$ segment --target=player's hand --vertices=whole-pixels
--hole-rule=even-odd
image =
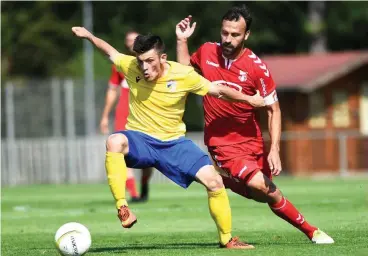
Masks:
[[[190,14],[189,16],[179,22],[176,26],[176,31],[177,39],[186,39],[190,37],[193,33],[195,29],[196,25],[196,21],[192,24],[190,24],[192,20],[192,16]]]
[[[250,105],[257,108],[262,107],[266,106],[265,105],[265,101],[263,97],[261,96],[259,91],[257,90],[255,95],[251,96],[249,102]]]
[[[109,133],[109,122],[108,117],[103,117],[100,122],[100,129],[101,133],[105,135]]]
[[[72,32],[73,32],[75,36],[82,38],[88,38],[93,34],[86,29],[87,28],[81,27],[72,27]]]
[[[278,176],[282,170],[281,162],[279,152],[277,149],[273,149],[271,148],[270,152],[267,159],[268,161],[269,166],[273,175]]]

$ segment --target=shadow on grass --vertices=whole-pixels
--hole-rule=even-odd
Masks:
[[[127,253],[128,250],[155,250],[176,249],[191,249],[196,250],[199,248],[218,248],[218,244],[216,243],[168,243],[164,244],[149,244],[141,245],[135,244],[131,245],[127,245],[120,247],[109,247],[91,248],[88,253],[98,253],[102,252],[119,253]]]

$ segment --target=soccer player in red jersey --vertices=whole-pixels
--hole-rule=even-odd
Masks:
[[[112,72],[109,80],[107,94],[106,92],[105,104],[100,123],[100,131],[104,134],[109,134],[109,115],[118,97],[119,97],[115,112],[115,118],[114,131],[120,131],[125,130],[128,114],[129,116],[129,87],[123,74],[117,71],[115,66],[112,64]],[[152,168],[143,169],[141,179],[141,192],[139,196],[137,189],[135,178],[132,169],[128,168],[127,175],[126,187],[131,197],[131,202],[143,202],[148,200],[149,188],[149,181],[152,174]],[[133,46],[135,38],[139,35],[136,31],[131,31],[126,34],[125,41],[125,46],[128,52],[133,55]]]
[[[252,96],[256,90],[260,91],[265,100],[268,116],[268,124],[271,141],[271,147],[269,152],[265,152],[261,129],[255,115],[255,109],[249,105],[244,103],[230,104],[210,96],[205,95],[203,103],[205,118],[204,140],[218,170],[222,176],[225,187],[242,196],[263,203],[268,203],[269,207],[275,214],[303,232],[313,243],[322,244],[331,244],[335,241],[321,230],[309,224],[303,216],[290,201],[285,198],[279,189],[272,181],[272,175],[278,176],[282,170],[279,151],[281,128],[281,114],[276,91],[276,86],[267,65],[254,53],[249,49],[244,47],[244,41],[249,38],[252,19],[247,7],[234,7],[227,11],[222,19],[221,34],[221,43],[206,42],[191,57],[188,50],[187,39],[193,34],[196,23],[191,24],[191,15],[177,24],[176,28],[177,42],[177,61],[186,65],[191,65],[206,78],[213,82],[218,81],[234,89]]]

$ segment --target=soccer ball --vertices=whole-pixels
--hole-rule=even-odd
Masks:
[[[59,251],[61,255],[68,256],[77,256],[84,255],[89,249],[91,245],[91,236],[89,230],[83,225],[79,223],[74,222],[70,222],[63,225],[58,229],[55,235],[55,240],[56,246]]]

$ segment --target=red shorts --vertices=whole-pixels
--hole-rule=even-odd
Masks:
[[[263,151],[263,140],[250,140],[242,143],[230,145],[211,147],[208,148],[210,154],[215,162],[215,164],[223,170],[221,173],[225,187],[240,195],[250,198],[248,191],[247,193],[246,185],[258,171],[262,171],[263,174],[270,179],[272,179],[272,175],[267,160],[267,153]]]

